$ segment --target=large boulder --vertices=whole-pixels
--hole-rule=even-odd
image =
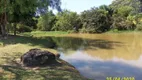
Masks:
[[[39,49],[32,49],[30,50],[23,55],[21,57],[21,62],[26,66],[38,66],[46,64],[50,64],[56,61],[56,57],[55,54],[52,53],[48,51],[43,51]]]

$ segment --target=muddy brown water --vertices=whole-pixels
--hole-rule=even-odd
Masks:
[[[141,80],[142,78],[142,33],[110,33],[106,34],[70,34],[66,36],[62,36],[54,38],[52,39],[55,41],[56,41],[58,51],[61,55],[61,57],[64,61],[65,60],[74,66],[75,66],[78,71],[84,76],[91,79],[102,80],[106,80],[107,77],[113,77],[111,78],[117,77],[122,78],[129,77],[134,77],[135,79],[136,80]]]

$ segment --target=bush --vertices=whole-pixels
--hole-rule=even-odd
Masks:
[[[134,30],[136,28],[135,24],[131,21],[124,19],[126,18],[119,18],[121,17],[116,18],[115,16],[115,18],[112,25],[111,29],[124,30]]]
[[[128,21],[126,21],[124,26],[125,26],[127,30],[134,30],[136,27],[134,23],[130,21],[126,20]]]
[[[138,31],[142,31],[142,23],[140,23],[136,25],[136,29],[134,30]]]
[[[84,33],[95,33],[95,29],[93,27],[92,30],[89,26],[88,28],[83,27],[83,28],[79,30],[79,32]]]
[[[22,24],[17,24],[17,31],[20,33],[27,32],[31,32],[32,30],[30,27]]]
[[[66,32],[71,33],[77,33],[77,31],[73,30],[69,30]]]
[[[108,32],[118,32],[120,30],[116,29],[112,29]]]

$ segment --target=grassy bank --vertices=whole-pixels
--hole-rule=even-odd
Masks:
[[[33,35],[39,37],[40,37],[43,36],[41,37],[48,36],[56,36],[68,34],[68,32],[58,31],[34,31],[32,32],[23,33],[20,35],[28,36],[32,36]]]
[[[66,62],[60,59],[57,60],[57,63],[51,64],[53,65],[49,65],[42,67],[34,67],[32,68],[22,67],[20,61],[20,56],[26,52],[30,49],[35,48],[39,48],[43,50],[47,50],[56,54],[57,53],[56,49],[52,48],[54,47],[51,42],[49,38],[47,42],[47,39],[43,37],[46,36],[51,36],[56,35],[56,36],[60,35],[69,34],[65,32],[30,32],[32,33],[27,33],[21,34],[17,36],[10,36],[6,39],[0,39],[0,80],[87,80],[87,79],[80,75],[80,74],[73,66]],[[43,35],[42,36],[42,37],[39,36]],[[39,37],[34,37],[37,36]]]
[[[105,33],[141,33],[141,31],[131,30],[120,30],[122,31],[116,30],[111,30]]]

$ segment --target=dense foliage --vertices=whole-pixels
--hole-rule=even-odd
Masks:
[[[117,9],[124,6],[128,6],[133,8],[132,13],[132,14],[136,14],[142,12],[142,4],[141,6],[142,2],[141,0],[114,0],[110,6],[114,8],[115,9]]]
[[[17,0],[1,0],[0,3],[0,26],[1,24],[0,33],[2,34],[6,34],[6,31],[14,31],[14,33],[19,32],[25,32],[34,30],[53,31],[64,31],[75,32],[94,33],[100,33],[112,30],[112,31],[127,30],[138,30],[138,31],[142,30],[142,23],[141,25],[142,19],[142,1],[140,0],[115,0],[109,5],[102,5],[99,7],[94,7],[79,14],[76,14],[78,13],[67,10],[61,10],[60,5],[61,4],[60,0],[34,0],[30,1],[26,0],[21,1]],[[57,14],[55,14],[51,11],[47,10],[50,5],[52,8],[56,8],[58,11],[62,11]]]
[[[107,7],[109,6],[104,5],[102,6],[101,6],[98,8],[93,8],[90,10],[89,10],[82,12],[81,17],[82,22],[83,26],[82,27],[81,32],[91,32],[92,33],[97,32],[101,33],[99,32],[104,32],[109,30],[111,25],[111,20],[112,12],[111,8]]]
[[[57,21],[52,29],[55,30],[67,31],[70,30],[78,30],[79,24],[79,16],[76,14],[78,13],[72,12],[66,10],[64,11],[63,12],[56,15]]]
[[[142,30],[141,24],[142,18],[141,14],[142,10],[142,1],[140,0],[114,0],[109,6],[105,5],[101,5],[100,7],[94,7],[89,10],[84,11],[80,14],[66,10],[65,9],[62,13],[58,13],[55,17],[56,17],[56,20],[52,21],[56,24],[49,26],[52,26],[52,30],[61,31],[70,31],[75,32],[92,33],[100,33],[105,32],[110,30],[114,31],[125,30]],[[48,20],[47,21],[48,23]]]
[[[54,26],[56,19],[56,18],[52,11],[51,11],[47,13],[43,15],[42,15],[38,18],[37,29],[39,30],[48,31],[52,30],[53,25]]]
[[[37,15],[42,15],[48,12],[48,7],[51,6],[52,8],[56,8],[57,10],[61,11],[60,5],[60,3],[61,5],[60,0],[29,0],[31,1],[27,0],[0,0],[0,31],[1,29],[0,33],[4,36],[6,35],[6,26],[9,22],[9,24],[13,23],[15,24],[14,27],[14,33],[16,36],[17,25],[18,23],[28,26],[35,26],[36,22],[36,21],[33,20],[33,16],[34,17]]]

